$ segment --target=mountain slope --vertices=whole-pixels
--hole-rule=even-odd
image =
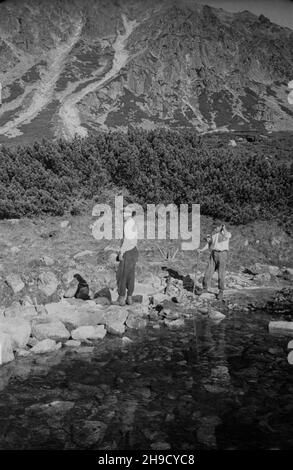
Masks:
[[[293,109],[287,98],[287,85],[293,76],[293,31],[273,24],[263,16],[258,17],[248,12],[234,14],[189,2],[126,0],[53,0],[49,2],[42,0],[9,0],[0,5],[0,80],[3,86],[0,113],[0,142],[29,142],[36,138],[62,136],[70,139],[76,134],[84,137],[88,132],[132,125],[150,128],[160,125],[175,128],[190,127],[202,132],[214,130],[293,130]]]

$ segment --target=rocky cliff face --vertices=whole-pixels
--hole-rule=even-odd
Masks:
[[[175,128],[186,126],[202,132],[214,130],[293,130],[293,109],[288,100],[288,83],[293,77],[293,31],[273,24],[263,16],[258,17],[248,12],[235,14],[189,2],[126,0],[54,0],[50,2],[43,0],[8,0],[0,5],[0,80],[2,84],[2,104],[0,108],[0,142],[27,142],[40,137],[64,137],[85,136],[91,131],[112,128],[124,128],[128,125],[150,128],[160,125]]]

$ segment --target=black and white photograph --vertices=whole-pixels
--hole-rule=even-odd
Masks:
[[[207,460],[219,466],[235,456],[235,462],[255,463],[252,450],[280,464],[283,453],[293,450],[293,0],[1,0],[0,5],[0,466],[6,455],[31,464],[59,463],[124,468],[167,465],[204,468]]]

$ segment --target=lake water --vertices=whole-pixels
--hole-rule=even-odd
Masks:
[[[269,314],[262,312],[246,313],[239,311],[229,314],[219,325],[206,318],[186,320],[184,329],[171,331],[163,327],[156,329],[150,327],[140,332],[130,330],[125,334],[134,341],[123,347],[121,338],[108,336],[93,347],[86,346],[73,351],[65,348],[52,355],[21,358],[0,368],[0,449],[104,449],[108,450],[163,449],[189,450],[214,449],[293,449],[293,367],[287,363],[287,345],[290,338],[270,336],[268,332]]]

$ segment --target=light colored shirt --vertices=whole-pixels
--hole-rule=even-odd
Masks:
[[[229,250],[229,240],[231,237],[231,233],[227,231],[223,233],[218,232],[213,235],[212,236],[212,240],[207,243],[206,244],[199,252],[202,252],[208,250],[208,248],[211,252],[212,250],[221,251]]]
[[[231,237],[231,233],[227,231],[223,233],[219,232],[213,235],[212,238],[211,250],[222,251],[229,250],[229,240]]]
[[[137,226],[135,220],[131,217],[126,220],[126,221],[124,225],[124,236],[122,245],[120,249],[120,253],[123,254],[127,251],[129,251],[135,247],[137,246],[138,232]]]

